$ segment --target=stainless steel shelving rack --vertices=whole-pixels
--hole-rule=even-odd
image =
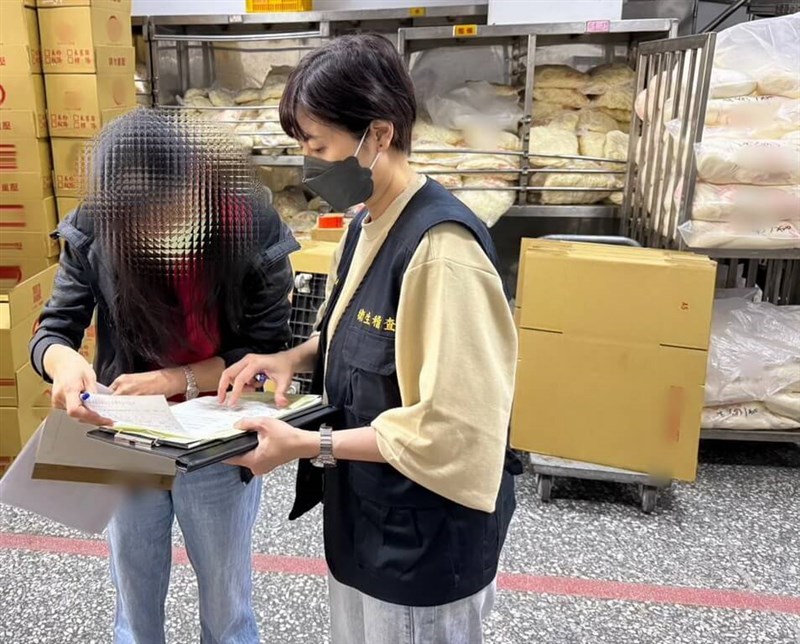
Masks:
[[[631,131],[628,171],[622,214],[622,232],[645,246],[693,252],[709,256],[726,269],[724,287],[747,286],[761,286],[765,300],[780,305],[800,303],[800,249],[774,250],[713,249],[690,248],[681,239],[677,228],[690,218],[697,176],[694,153],[694,145],[701,141],[708,97],[716,34],[709,33],[669,40],[642,43],[638,56],[637,97],[644,88],[648,90],[645,120],[634,114]],[[700,435],[704,439],[800,443],[800,432],[704,429]],[[665,121],[678,119],[682,125],[677,136],[666,135]],[[672,195],[679,184],[683,186],[680,203],[675,203]]]
[[[523,150],[517,154],[521,161],[520,172],[512,172],[517,178],[514,185],[496,190],[512,190],[517,193],[516,204],[503,216],[503,220],[510,218],[530,217],[585,220],[590,219],[611,219],[617,216],[617,207],[612,205],[540,205],[528,203],[528,195],[535,192],[553,191],[586,192],[608,192],[598,188],[546,188],[529,186],[529,178],[537,172],[578,174],[596,172],[607,174],[625,174],[625,162],[587,157],[574,157],[578,159],[602,161],[619,165],[619,170],[539,169],[531,164],[528,150],[537,48],[553,45],[602,45],[606,51],[604,59],[597,60],[597,64],[614,60],[616,47],[624,46],[628,60],[634,60],[637,46],[648,40],[672,37],[677,34],[678,21],[667,19],[642,19],[632,20],[589,22],[572,22],[506,26],[476,25],[469,36],[463,36],[460,31],[449,27],[401,28],[398,33],[398,48],[409,64],[413,53],[437,48],[450,47],[492,46],[502,47],[507,65],[506,80],[524,87],[522,103],[524,117],[520,122],[518,132]],[[498,174],[495,169],[473,171],[473,174]],[[511,154],[507,151],[479,151],[494,155]],[[546,232],[556,233],[567,231],[555,229]],[[426,150],[433,152],[450,152],[450,150]],[[473,188],[480,191],[488,188]]]

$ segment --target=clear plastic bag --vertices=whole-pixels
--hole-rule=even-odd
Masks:
[[[705,126],[736,128],[746,130],[754,130],[771,125],[778,131],[784,133],[794,130],[800,129],[800,99],[792,99],[774,96],[748,96],[709,100],[706,109]]]
[[[800,306],[777,306],[766,302],[754,303],[742,298],[716,299],[713,313],[706,385],[706,405],[711,406],[764,400],[781,392],[791,390],[800,377]]]
[[[778,414],[769,409],[765,404],[757,402],[751,402],[703,408],[701,423],[703,427],[709,429],[756,430],[787,430],[800,429],[800,422]]]
[[[757,226],[791,220],[793,218],[800,219],[800,186],[756,186],[737,184],[728,184],[720,185],[698,182],[695,187],[691,216],[693,220],[747,223]],[[676,208],[680,207],[682,193],[680,185],[674,195]]]
[[[686,221],[678,227],[681,236],[686,245],[695,249],[709,249],[722,248],[742,250],[783,250],[800,248],[800,222],[792,222],[788,221],[762,226],[751,226],[729,222],[719,222],[697,221]]]
[[[739,24],[723,31],[717,37],[714,60],[715,67],[747,74],[756,81],[756,90],[758,94],[783,96],[791,98],[800,98],[800,73],[798,73],[798,62],[800,58],[800,12],[791,15]]]
[[[523,115],[517,96],[499,96],[490,83],[482,81],[472,83],[455,89],[441,96],[433,96],[426,101],[425,105],[434,125],[450,129],[462,130],[474,125],[517,133],[519,122]]]
[[[800,184],[800,144],[792,140],[742,140],[715,138],[702,141],[695,145],[695,150],[698,178],[703,181],[718,184],[786,185]]]

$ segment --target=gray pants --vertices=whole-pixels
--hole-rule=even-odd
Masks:
[[[351,587],[341,584],[329,575],[329,584],[331,619],[331,644],[483,644],[482,623],[492,609],[495,599],[496,581],[476,594],[453,603],[431,607],[411,607],[388,603],[369,596]]]

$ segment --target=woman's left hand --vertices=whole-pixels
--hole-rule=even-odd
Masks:
[[[316,433],[298,429],[280,420],[269,418],[254,418],[240,421],[236,425],[237,429],[257,432],[259,440],[258,446],[253,451],[226,461],[229,464],[248,468],[256,475],[263,475],[286,463],[303,458],[312,458],[319,455],[319,437]]]
[[[184,393],[186,389],[186,379],[181,369],[164,369],[148,372],[132,374],[123,374],[113,381],[109,388],[117,395],[163,395],[168,398]]]

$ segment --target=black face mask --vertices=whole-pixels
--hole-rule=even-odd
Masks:
[[[369,168],[362,167],[359,163],[357,157],[369,130],[363,136],[353,156],[348,157],[343,160],[332,162],[319,159],[308,156],[304,157],[303,176],[303,184],[310,190],[330,204],[335,211],[344,212],[353,206],[364,202],[372,195],[374,188],[372,177],[372,169],[380,155],[380,151]]]

